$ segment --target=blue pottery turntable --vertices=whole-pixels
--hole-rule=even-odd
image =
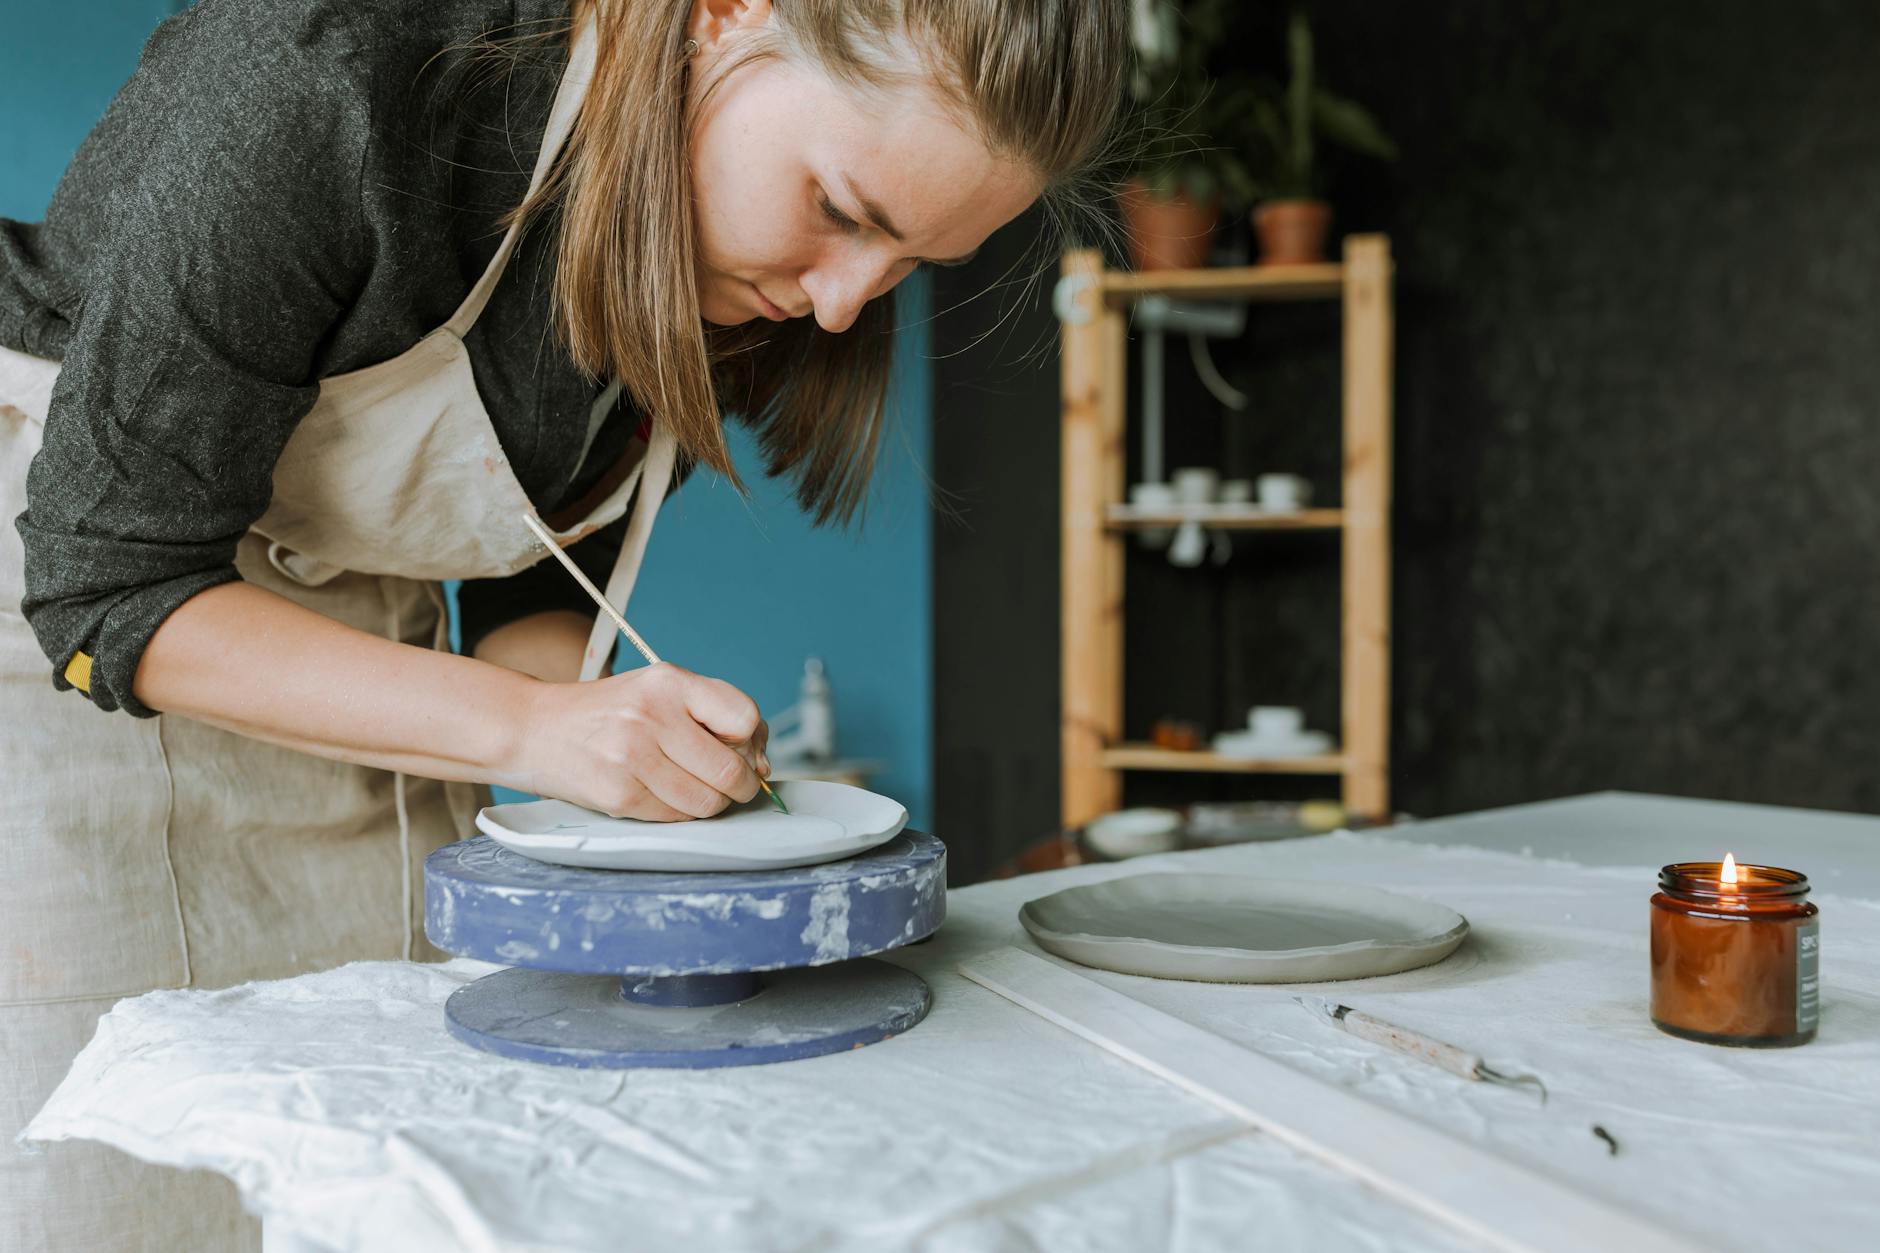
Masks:
[[[904,831],[876,848],[840,861],[786,869],[727,872],[638,872],[558,866],[509,851],[484,835],[439,849],[425,859],[426,933],[445,952],[511,966],[459,988],[446,1003],[447,1027],[459,1040],[500,1056],[557,1065],[598,1068],[742,1066],[803,1058],[878,1043],[914,1026],[927,1014],[932,995],[923,978],[871,957],[932,935],[945,916],[945,847],[930,834]]]

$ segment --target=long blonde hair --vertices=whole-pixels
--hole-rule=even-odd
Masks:
[[[574,0],[573,22],[594,13],[598,43],[595,72],[573,133],[543,186],[510,215],[527,221],[551,211],[560,218],[554,299],[559,330],[576,365],[595,378],[617,378],[640,407],[670,427],[683,454],[738,482],[725,442],[721,414],[732,410],[756,427],[768,474],[795,474],[797,501],[820,522],[852,519],[865,498],[882,427],[893,347],[893,301],[868,301],[850,330],[832,335],[808,320],[709,329],[701,319],[695,276],[686,97],[687,24],[693,0]],[[1039,174],[1047,199],[1074,194],[1075,177],[1100,149],[1114,122],[1127,71],[1128,0],[776,0],[769,31],[736,65],[773,55],[804,59],[845,84],[885,86],[905,59],[883,54],[903,48],[914,53],[930,81],[993,151]]]

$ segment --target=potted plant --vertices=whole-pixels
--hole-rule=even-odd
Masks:
[[[1284,85],[1264,84],[1248,96],[1247,126],[1265,176],[1257,178],[1259,202],[1252,215],[1262,264],[1298,264],[1324,261],[1331,209],[1321,197],[1314,136],[1320,136],[1350,150],[1383,159],[1394,159],[1397,150],[1367,109],[1316,85],[1312,31],[1304,13],[1296,9],[1290,17],[1287,35],[1288,80]]]
[[[1132,261],[1137,270],[1192,268],[1206,263],[1213,232],[1224,208],[1237,209],[1252,202],[1254,185],[1245,157],[1229,146],[1215,146],[1210,136],[1232,136],[1244,125],[1240,104],[1248,85],[1209,75],[1206,62],[1225,37],[1233,0],[1137,0],[1134,27],[1139,66],[1132,85],[1142,142],[1134,155],[1133,172],[1119,193],[1119,206]]]

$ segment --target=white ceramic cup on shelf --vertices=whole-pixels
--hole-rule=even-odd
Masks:
[[[1187,467],[1173,471],[1171,478],[1177,501],[1183,505],[1204,505],[1213,503],[1219,477],[1217,471],[1208,467]]]
[[[1254,485],[1251,480],[1243,479],[1223,480],[1219,485],[1216,500],[1223,505],[1246,505],[1254,500]]]
[[[1258,502],[1262,508],[1277,511],[1292,511],[1304,508],[1311,498],[1311,484],[1301,476],[1284,473],[1270,473],[1258,476],[1256,487]]]
[[[1250,709],[1248,717],[1248,728],[1257,739],[1282,741],[1296,739],[1304,729],[1303,712],[1299,707],[1255,706]]]
[[[1177,500],[1175,488],[1171,484],[1160,482],[1140,482],[1131,485],[1129,493],[1130,503],[1134,507],[1145,510],[1156,510],[1173,507]]]

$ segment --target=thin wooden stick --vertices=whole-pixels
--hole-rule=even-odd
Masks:
[[[534,514],[525,511],[522,518],[538,538],[650,664],[661,665],[661,660],[594,583],[587,577]],[[760,786],[781,812],[789,813],[789,809],[771,787],[768,780],[759,775]]]
[[[646,642],[615,608],[600,589],[594,584],[568,555],[542,523],[530,512],[522,515],[525,522],[552,554],[575,579],[602,611],[608,615],[620,630],[650,664],[661,664],[661,660]]]

